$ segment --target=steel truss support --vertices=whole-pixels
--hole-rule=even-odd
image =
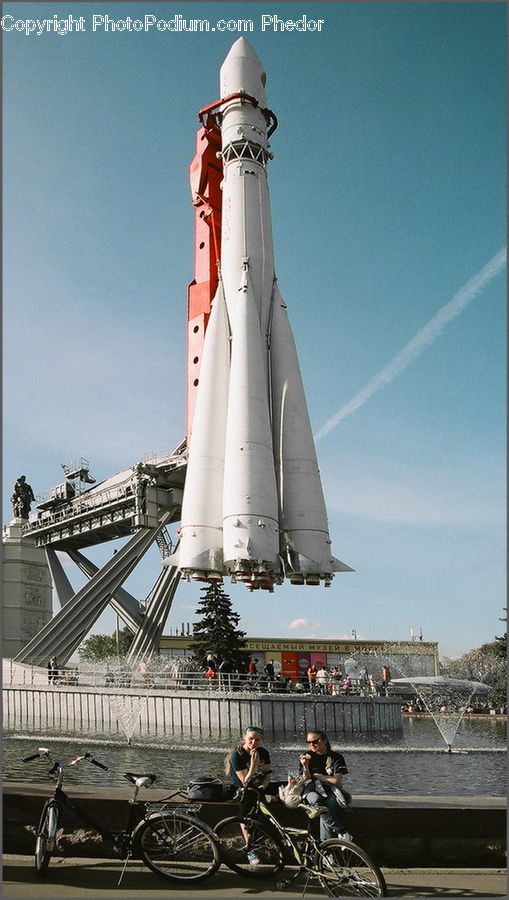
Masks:
[[[110,599],[109,603],[113,609],[132,632],[135,633],[141,624],[143,617],[139,601],[124,589],[120,587]],[[74,549],[70,549],[66,551],[70,558],[88,578],[93,578],[100,569],[80,552]]]
[[[56,656],[59,664],[64,665],[77,648],[117,591],[139,562],[163,527],[171,520],[174,510],[170,509],[163,513],[156,528],[142,529],[132,536],[130,540],[99,569],[86,585],[78,591],[23,649],[15,658],[15,662],[35,665],[45,665],[50,656]]]
[[[160,645],[160,641],[165,623],[173,601],[174,596],[180,580],[180,570],[174,566],[164,568],[155,585],[147,612],[129,650],[127,657],[131,661],[149,658]]]
[[[54,549],[48,546],[45,549],[46,560],[51,574],[53,585],[59,602],[62,607],[73,597],[75,592]]]

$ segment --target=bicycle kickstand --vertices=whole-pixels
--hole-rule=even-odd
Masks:
[[[124,860],[124,864],[121,871],[117,886],[120,886],[124,876],[127,866],[128,863],[132,856],[132,852],[131,849],[128,849]]]
[[[313,874],[309,873],[306,878],[303,889],[302,896],[303,898],[305,895],[312,875]]]

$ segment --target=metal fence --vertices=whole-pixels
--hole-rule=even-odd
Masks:
[[[119,665],[83,664],[76,666],[61,666],[53,673],[42,667],[17,665],[8,660],[8,666],[4,662],[3,683],[8,686],[38,686],[45,684],[53,687],[72,686],[92,688],[144,689],[148,691],[172,690],[273,693],[332,695],[345,695],[340,681],[310,687],[306,680],[295,683],[289,678],[280,675],[273,678],[263,674],[254,675],[237,672],[216,672],[215,676],[209,677],[202,671],[180,669],[176,666],[159,670],[141,665],[131,667]],[[369,690],[353,679],[349,695],[371,696]]]

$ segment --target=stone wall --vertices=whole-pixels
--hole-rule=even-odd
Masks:
[[[393,867],[439,866],[456,867],[499,867],[505,865],[506,818],[504,798],[422,798],[402,797],[394,798],[361,796],[354,798],[354,805],[348,813],[348,829],[379,865]],[[51,792],[51,785],[11,784],[4,785],[4,853],[33,853],[35,841],[35,829],[45,800]],[[122,828],[125,823],[127,800],[132,794],[129,789],[72,787],[71,795],[84,812],[100,823],[107,823],[110,828]],[[57,854],[65,853],[74,856],[109,857],[114,855],[110,844],[101,840],[97,834],[83,827],[68,811],[64,810]],[[237,803],[204,803],[199,815],[212,826],[223,818],[237,813]],[[306,827],[307,819],[300,810],[288,810],[278,803],[277,816],[284,824]],[[170,792],[153,789],[142,794],[144,800],[158,800]]]
[[[57,732],[64,730],[117,735],[123,733],[119,709],[124,708],[126,717],[133,719],[132,736],[138,734],[160,736],[177,734],[218,736],[241,732],[247,725],[255,723],[274,732],[291,735],[315,728],[320,728],[335,734],[373,734],[401,731],[402,727],[400,701],[396,699],[331,696],[295,696],[268,694],[225,693],[221,691],[117,689],[43,685],[23,686],[14,685],[3,688],[3,722],[5,730]]]
[[[50,572],[43,549],[37,548],[33,538],[22,537],[22,527],[26,520],[15,519],[4,529],[3,542],[3,652],[6,657],[15,657],[43,627],[52,618],[52,584]]]

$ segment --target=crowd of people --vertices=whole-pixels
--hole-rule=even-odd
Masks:
[[[245,658],[238,666],[230,666],[228,662],[209,653],[204,667],[201,671],[192,657],[180,658],[163,667],[151,665],[144,659],[132,669],[106,664],[105,685],[155,687],[189,687],[201,679],[211,688],[222,688],[233,691],[254,690],[261,692],[288,693],[323,695],[341,695],[382,696],[386,694],[391,671],[385,665],[378,677],[368,672],[365,666],[350,674],[336,665],[327,668],[323,662],[310,663],[306,670],[293,677],[283,674],[281,661],[271,658],[262,663],[257,657]],[[47,666],[49,684],[77,683],[79,672],[75,669],[59,666],[55,657],[51,657]]]
[[[296,680],[282,674],[281,662],[271,658],[263,664],[255,657],[242,665],[231,669],[224,660],[218,662],[211,652],[207,658],[207,665],[203,674],[212,686],[221,684],[221,676],[230,675],[228,680],[233,689],[252,686],[262,691],[308,693],[320,695],[340,694],[345,695],[355,694],[365,696],[386,696],[391,675],[389,666],[383,666],[378,678],[369,673],[366,666],[362,666],[354,676],[343,672],[336,664],[328,669],[324,662],[310,663],[305,672],[300,674]]]

